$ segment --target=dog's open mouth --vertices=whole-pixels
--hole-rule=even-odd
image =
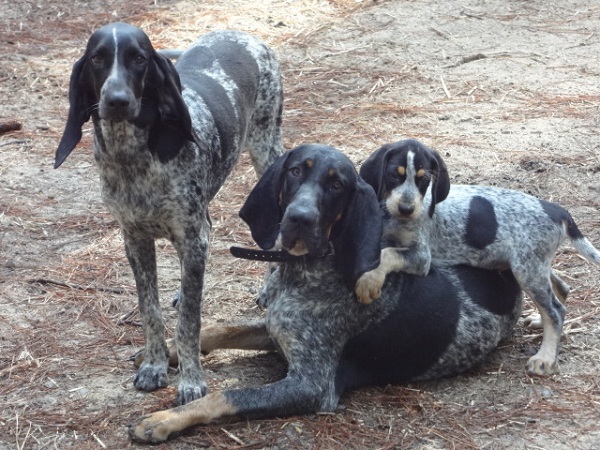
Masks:
[[[298,238],[292,241],[289,245],[285,242],[283,243],[283,247],[286,251],[292,255],[297,256],[302,256],[311,252],[308,247],[304,241]]]

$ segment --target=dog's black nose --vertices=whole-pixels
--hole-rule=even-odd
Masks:
[[[399,205],[398,208],[399,213],[403,216],[409,216],[413,213],[415,209],[414,206],[410,205]]]
[[[295,226],[299,228],[310,228],[314,225],[316,213],[309,209],[297,209],[290,211],[287,217],[288,221]]]
[[[117,91],[110,94],[107,98],[107,105],[111,108],[117,110],[122,109],[126,109],[130,104],[130,98],[125,91]]]

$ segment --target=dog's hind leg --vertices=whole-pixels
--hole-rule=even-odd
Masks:
[[[558,351],[565,315],[565,307],[554,294],[552,287],[550,272],[542,268],[547,266],[534,264],[529,266],[531,269],[527,271],[512,271],[521,287],[529,296],[538,308],[541,318],[543,329],[543,337],[541,346],[538,352],[530,358],[527,364],[527,372],[536,375],[550,375],[556,371]]]
[[[215,350],[220,349],[254,350],[263,351],[275,351],[276,347],[267,331],[264,320],[232,325],[210,325],[202,328],[201,337],[201,348],[203,354],[207,354]]]
[[[258,96],[249,126],[246,142],[256,174],[260,178],[266,170],[283,152],[283,143],[281,130],[283,109],[283,94],[281,81],[279,76],[278,67],[270,68],[271,73],[276,74],[263,79],[259,87]],[[273,66],[277,63],[272,61]]]
[[[208,325],[202,326],[200,335],[201,351],[204,355],[216,350],[221,349],[255,350],[258,351],[275,351],[276,347],[266,329],[264,319],[252,322],[228,325]],[[167,346],[169,353],[169,365],[175,367],[178,365],[176,338],[167,339]],[[141,365],[144,359],[144,352],[143,350],[134,355],[134,364],[137,368]]]
[[[136,284],[145,337],[145,360],[140,366],[134,379],[134,384],[137,389],[150,391],[167,385],[167,350],[164,335],[164,328],[158,295],[157,275],[155,245],[153,239],[142,237],[124,230],[124,237],[126,254],[132,268]]]
[[[551,280],[553,291],[562,304],[566,306],[566,301],[571,289],[572,288],[553,272],[552,270],[551,275]]]
[[[552,270],[550,280],[552,284],[552,289],[554,293],[561,303],[566,306],[567,298],[570,292],[570,286],[566,283]],[[542,329],[543,327],[541,315],[538,313],[533,313],[524,318],[523,322],[525,326],[534,329]]]

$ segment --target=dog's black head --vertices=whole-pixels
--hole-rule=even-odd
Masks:
[[[84,55],[74,65],[70,80],[69,98],[70,106],[66,127],[56,153],[55,168],[59,167],[81,139],[83,124],[90,119],[120,122],[127,121],[141,128],[150,127],[148,143],[151,152],[155,153],[164,162],[176,155],[186,140],[193,140],[190,115],[181,95],[181,85],[179,76],[171,62],[155,51],[148,37],[140,28],[124,23],[113,23],[96,30],[89,39]]]
[[[433,215],[436,204],[446,199],[450,189],[450,182],[447,168],[439,153],[416,140],[410,139],[384,145],[370,156],[361,167],[360,172],[361,177],[374,188],[379,200],[385,200],[390,214],[403,218],[409,218],[417,216],[421,211],[421,207],[424,196],[431,183],[432,200],[429,209],[429,217]]]
[[[284,154],[267,170],[250,194],[240,212],[240,216],[250,227],[253,238],[261,248],[266,250],[282,248],[294,255],[300,256],[304,255],[317,257],[325,255],[329,249],[329,242],[333,244],[335,259],[349,288],[353,290],[356,281],[361,274],[378,266],[379,262],[382,222],[376,196],[372,188],[359,177],[351,161],[335,148],[323,145],[302,145]]]

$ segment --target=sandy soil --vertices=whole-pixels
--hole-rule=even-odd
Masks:
[[[600,247],[600,5],[586,0],[478,1],[397,0],[372,2],[347,0],[135,1],[39,2],[0,0],[0,124],[16,119],[23,128],[0,136],[0,448],[33,449],[47,448],[130,448],[125,426],[145,413],[173,405],[177,377],[173,372],[170,387],[150,394],[137,392],[130,381],[135,371],[127,358],[143,345],[133,281],[116,224],[100,201],[89,126],[79,147],[59,170],[52,170],[53,155],[66,119],[68,76],[91,31],[108,21],[125,20],[144,27],[158,48],[184,47],[206,30],[235,27],[264,37],[281,59],[286,92],[284,131],[286,148],[308,142],[331,143],[347,153],[358,164],[383,143],[412,136],[443,152],[454,182],[487,184],[519,189],[567,206],[588,238]],[[600,449],[600,274],[565,246],[557,255],[554,266],[572,286],[558,374],[545,378],[530,378],[524,371],[525,362],[541,342],[539,332],[522,327],[483,366],[463,376],[437,382],[363,390],[346,395],[337,413],[199,427],[158,448],[375,448]],[[231,244],[251,244],[250,235],[236,214],[256,178],[245,156],[211,207],[214,227],[203,309],[204,323],[260,316],[254,301],[264,267],[231,258],[227,250]],[[211,389],[259,384],[282,377],[286,368],[276,356],[262,353],[218,352],[203,359]],[[180,280],[175,255],[167,242],[159,242],[160,289],[170,336],[176,319],[169,300]]]

